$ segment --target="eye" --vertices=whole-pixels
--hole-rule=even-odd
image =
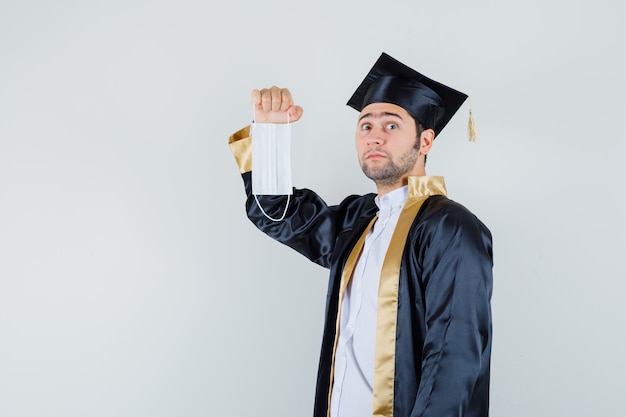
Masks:
[[[361,130],[366,131],[371,130],[371,125],[368,123],[363,123],[361,126]]]
[[[398,125],[396,123],[390,122],[385,125],[386,130],[393,130],[398,128]]]

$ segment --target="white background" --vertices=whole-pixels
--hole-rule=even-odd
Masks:
[[[249,90],[274,85],[289,87],[306,114],[294,127],[293,159],[294,185],[316,189],[331,204],[350,194],[375,190],[357,165],[353,142],[356,112],[344,105],[382,50],[431,77],[470,94],[480,141],[467,143],[467,103],[437,139],[427,165],[428,174],[445,176],[450,197],[467,206],[489,226],[494,236],[495,274],[491,414],[497,417],[626,416],[626,386],[625,224],[623,207],[626,93],[624,56],[626,33],[618,1],[376,1],[147,1],[14,1],[0,0],[0,417],[63,416],[311,416],[328,272],[259,233],[245,217],[243,185],[226,143],[228,135],[251,121]]]

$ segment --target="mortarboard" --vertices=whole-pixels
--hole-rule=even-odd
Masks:
[[[348,102],[347,105],[359,111],[369,104],[381,102],[395,104],[403,108],[426,128],[432,128],[437,136],[468,97],[467,95],[442,84],[423,75],[383,52]],[[475,140],[475,132],[470,108],[470,118],[469,133],[471,142]]]

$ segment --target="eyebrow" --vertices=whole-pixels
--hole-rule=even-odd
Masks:
[[[379,112],[377,113],[367,113],[361,116],[360,116],[358,120],[360,121],[365,118],[371,117],[378,118],[385,116],[393,116],[399,118],[400,120],[404,120],[403,119],[399,114],[391,112]]]

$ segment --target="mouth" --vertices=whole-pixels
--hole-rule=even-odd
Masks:
[[[367,160],[373,160],[377,159],[386,158],[387,156],[383,153],[379,151],[370,151],[364,155],[364,159]]]

